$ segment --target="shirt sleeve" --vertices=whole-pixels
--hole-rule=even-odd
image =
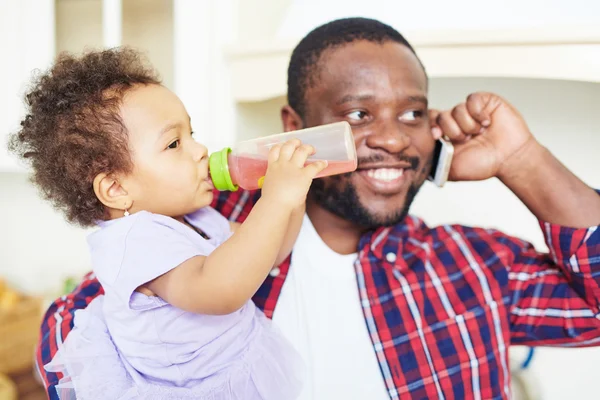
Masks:
[[[105,289],[118,296],[124,304],[130,305],[131,296],[137,288],[172,270],[184,262],[196,256],[207,256],[213,249],[199,237],[197,242],[193,242],[189,235],[182,233],[182,227],[178,227],[171,221],[154,218],[152,214],[147,214],[137,219],[126,235],[124,241],[125,243],[120,267]]]
[[[215,190],[215,194],[214,199],[211,205],[222,215],[230,221],[242,222],[246,219],[253,207],[260,197],[261,193],[260,191],[248,191],[241,189],[235,192],[229,192],[225,191],[221,192]]]
[[[511,250],[514,259],[508,267],[511,302],[510,315],[512,344],[571,346],[588,346],[600,343],[600,228],[596,226],[582,229],[569,228],[544,222],[540,222],[550,254],[540,254],[528,243],[496,233],[497,239],[502,242]]]
[[[44,366],[50,362],[62,344],[73,327],[73,321],[74,315],[77,310],[86,308],[91,301],[104,293],[103,289],[98,281],[93,274],[89,274],[73,292],[57,299],[50,305],[44,316],[40,329],[40,334],[39,341],[36,348],[36,355],[35,359],[37,371],[43,382],[50,400],[59,400],[56,386],[63,375],[44,370]]]

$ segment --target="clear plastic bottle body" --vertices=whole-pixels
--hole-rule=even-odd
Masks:
[[[302,143],[311,145],[316,149],[316,153],[308,159],[307,164],[319,160],[326,160],[329,164],[317,177],[322,177],[354,171],[357,167],[356,149],[350,125],[346,121],[331,124],[254,139],[239,143],[226,154],[228,177],[233,185],[248,190],[254,190],[259,188],[259,182],[266,174],[268,154],[273,145],[295,138],[299,139]],[[221,181],[213,176],[213,180],[218,190],[231,190],[231,187],[222,189],[223,185],[217,184]],[[211,177],[214,165],[211,161]],[[218,166],[223,170],[223,166]]]

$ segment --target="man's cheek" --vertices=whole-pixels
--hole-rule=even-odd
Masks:
[[[354,171],[346,180],[345,185],[351,186],[358,195],[359,195],[364,192],[365,192],[365,183],[361,177],[360,178],[359,173],[355,172]]]

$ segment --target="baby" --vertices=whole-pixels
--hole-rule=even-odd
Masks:
[[[272,268],[287,257],[300,229],[307,193],[314,177],[326,166],[325,162],[305,163],[315,149],[293,140],[271,148],[261,197],[243,224],[231,223],[210,207],[214,191],[209,177],[207,148],[194,139],[190,118],[179,98],[164,86],[135,51],[123,48],[89,53],[79,57],[61,55],[51,69],[36,80],[26,97],[28,109],[20,130],[11,137],[10,149],[31,163],[34,181],[45,197],[64,213],[70,222],[100,228],[88,236],[93,270],[106,292],[75,316],[74,328],[53,360],[44,368],[64,375],[58,387],[61,399],[260,399],[284,400],[296,398],[301,388],[301,361],[288,343],[274,330],[269,321],[250,300]]]

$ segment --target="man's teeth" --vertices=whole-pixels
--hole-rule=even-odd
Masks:
[[[367,175],[372,178],[382,181],[388,181],[386,182],[392,181],[398,179],[403,176],[403,169],[393,168],[379,168],[377,169],[371,169],[367,170]]]

